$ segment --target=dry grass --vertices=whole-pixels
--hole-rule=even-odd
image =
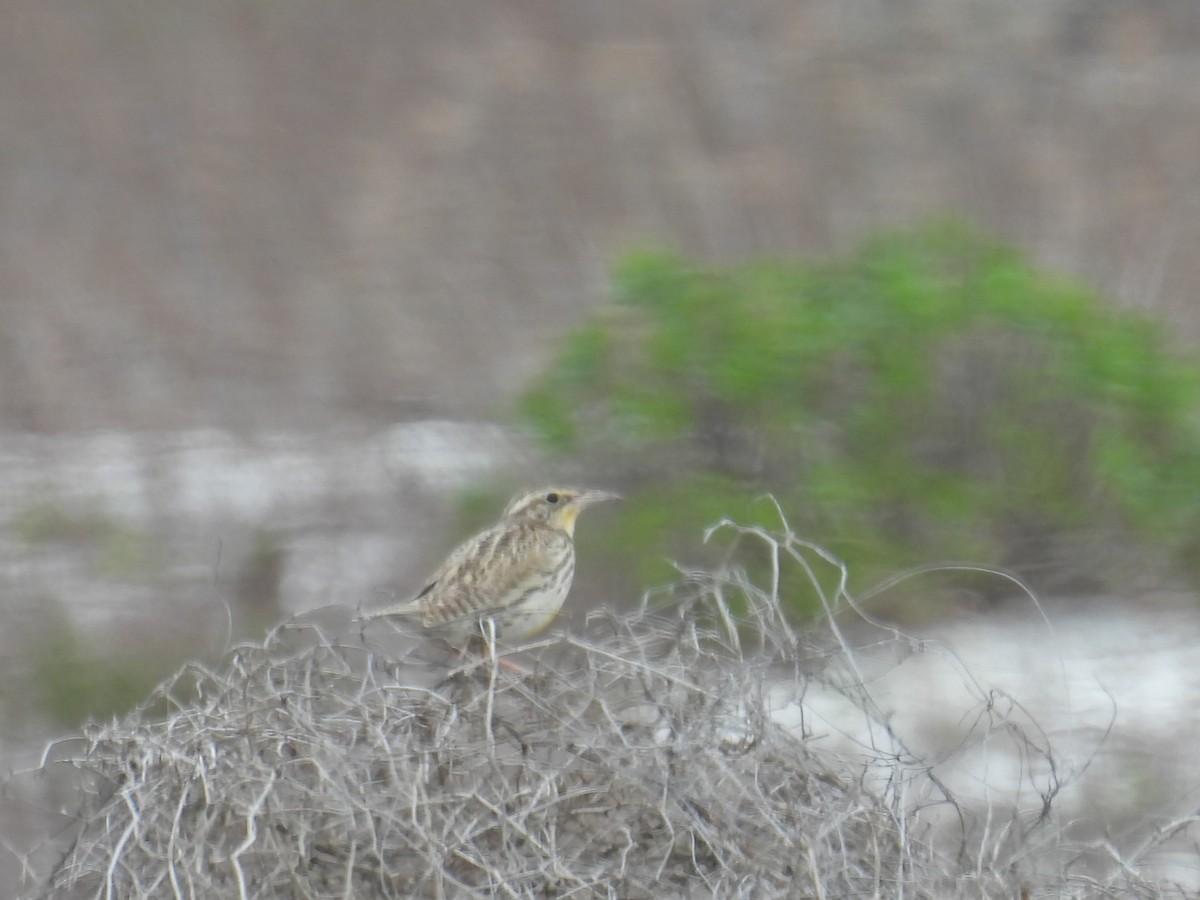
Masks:
[[[524,673],[493,664],[495,660],[452,657],[379,624],[364,633],[348,627],[349,612],[326,611],[283,624],[261,644],[236,648],[220,668],[188,667],[136,712],[50,748],[41,769],[9,780],[8,797],[18,796],[20,778],[52,780],[71,815],[56,837],[19,852],[26,864],[28,897],[620,897],[887,898],[1161,897],[1186,895],[1142,879],[1128,857],[1109,873],[1071,874],[1084,848],[1069,846],[1052,808],[1059,784],[1051,750],[1030,723],[987,702],[988,732],[1016,734],[1047,787],[1033,812],[996,805],[981,816],[959,804],[937,778],[938,767],[914,757],[876,712],[853,652],[834,619],[802,635],[784,620],[775,586],[755,587],[732,565],[720,574],[691,574],[629,614],[595,613],[578,634],[549,639],[521,656]],[[854,754],[827,750],[804,727],[785,726],[784,707],[802,710],[809,691],[833,691],[859,712],[872,739]],[[723,523],[722,532],[767,545],[776,566],[801,565],[833,611],[847,602],[839,587],[845,571],[785,530],[775,535]],[[823,589],[813,565],[837,583]]]

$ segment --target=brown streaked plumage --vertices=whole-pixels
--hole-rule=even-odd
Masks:
[[[590,504],[620,498],[609,491],[547,487],[514,498],[498,523],[461,543],[431,577],[423,590],[413,599],[364,614],[364,619],[394,617],[418,619],[423,627],[458,645],[481,633],[481,619],[490,618],[495,624],[495,636],[509,641],[526,639],[547,627],[557,615],[569,591],[575,569],[574,528],[578,514]]]

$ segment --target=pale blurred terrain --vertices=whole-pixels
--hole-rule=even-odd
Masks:
[[[732,7],[713,0],[379,3],[105,0],[7,0],[0,38],[0,428],[54,432],[96,427],[304,427],[431,415],[478,415],[499,409],[555,349],[555,339],[604,299],[609,263],[627,248],[647,241],[726,261],[767,253],[815,254],[851,243],[865,231],[933,213],[963,214],[1027,248],[1040,263],[1082,276],[1129,305],[1154,310],[1194,337],[1200,213],[1200,13],[1191,0],[1133,4],[1103,0],[913,0],[901,3],[831,0],[755,0]]]
[[[1193,0],[911,0],[883,3],[864,0],[649,0],[390,3],[232,0],[4,0],[0,44],[0,642],[0,769],[26,764],[51,730],[24,689],[35,667],[27,652],[49,620],[114,653],[164,643],[167,652],[216,653],[236,615],[276,616],[323,603],[372,604],[385,586],[408,584],[446,549],[450,493],[528,453],[521,439],[487,424],[509,414],[514,396],[556,351],[559,339],[606,299],[610,267],[626,250],[651,243],[719,262],[773,254],[816,256],[848,247],[867,232],[941,214],[962,215],[1026,249],[1037,263],[1082,278],[1125,305],[1162,317],[1190,353],[1200,337],[1200,8]],[[1065,677],[1102,680],[1114,649]],[[1171,633],[1193,633],[1194,609],[1174,606]],[[1120,612],[1113,627],[1128,635],[1163,635],[1159,627],[1132,628]],[[1086,729],[1104,729],[1108,708],[1091,703]],[[1162,716],[1182,715],[1199,699],[1192,690]],[[1127,648],[1134,660],[1155,656],[1152,644]],[[1135,690],[1119,694],[1141,710],[1151,703]]]

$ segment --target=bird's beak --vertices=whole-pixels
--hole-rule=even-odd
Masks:
[[[621,499],[620,495],[608,491],[588,489],[580,492],[571,503],[562,508],[558,520],[560,525],[565,529],[568,534],[573,534],[574,526],[577,518],[587,506],[606,501]]]
[[[575,503],[582,507],[601,502],[623,499],[621,495],[609,491],[588,489],[584,491],[576,498]]]

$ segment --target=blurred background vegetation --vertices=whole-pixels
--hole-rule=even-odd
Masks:
[[[964,561],[1009,568],[1045,592],[1130,589],[1132,573],[1195,578],[1200,530],[1200,371],[1147,317],[1118,309],[1075,280],[1039,271],[1019,252],[952,222],[872,237],[844,258],[808,263],[777,261],[718,268],[664,253],[634,253],[620,268],[613,307],[602,309],[571,335],[556,362],[522,398],[521,409],[548,448],[630,486],[634,500],[605,537],[611,569],[632,574],[621,596],[667,572],[648,548],[694,549],[698,525],[729,515],[740,521],[777,525],[777,513],[754,497],[770,491],[788,513],[793,529],[846,559],[858,588],[917,564]],[[1012,590],[1012,584],[993,578],[991,590]]]
[[[798,532],[845,557],[860,590],[907,566],[953,559],[1010,566],[1056,595],[1114,589],[1139,602],[1159,583],[1199,579],[1196,388],[1200,263],[1200,12],[1194,0],[912,0],[903,4],[842,0],[547,0],[330,3],[325,0],[6,0],[0,42],[0,664],[0,757],[33,752],[49,728],[121,709],[185,655],[201,656],[292,611],[330,603],[365,606],[410,589],[466,527],[494,517],[510,487],[561,476],[628,491],[624,510],[585,522],[575,611],[596,600],[632,599],[670,574],[667,561],[704,562],[697,535],[716,518],[773,519],[759,493],[774,492]],[[888,598],[938,615],[941,597],[925,582]],[[533,435],[533,447],[455,427],[480,420]],[[996,599],[998,583],[957,581],[948,596]],[[460,519],[446,511],[465,483]]]

